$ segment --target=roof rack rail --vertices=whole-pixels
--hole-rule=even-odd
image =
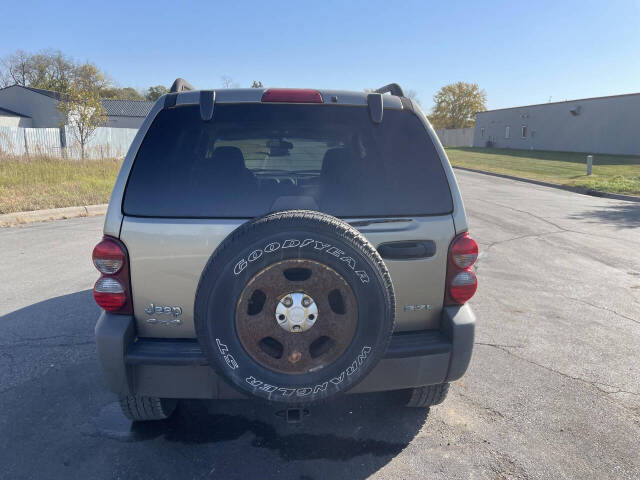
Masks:
[[[182,78],[177,78],[173,83],[171,87],[170,88],[169,93],[174,93],[195,90],[195,87],[188,82]]]
[[[391,83],[375,90],[375,93],[381,93],[379,94],[389,93],[392,95],[398,96],[400,97],[404,97],[404,93],[401,87],[396,83]]]

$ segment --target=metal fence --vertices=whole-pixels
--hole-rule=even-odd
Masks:
[[[65,126],[62,128],[34,128],[12,127],[0,127],[0,154],[12,156],[48,156],[80,159],[81,155],[80,145],[73,127]],[[85,146],[85,153],[88,158],[106,158],[121,157],[125,155],[138,130],[125,128],[99,127],[95,131]]]

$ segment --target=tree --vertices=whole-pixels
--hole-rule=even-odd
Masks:
[[[417,103],[419,105],[421,105],[421,102],[416,91],[412,89],[408,89],[403,93],[405,93],[405,97],[406,97]]]
[[[237,88],[238,84],[234,82],[232,78],[231,77],[227,75],[223,75],[222,77],[221,75],[221,81],[224,89],[225,88]]]
[[[51,90],[63,93],[67,92],[73,79],[76,74],[77,65],[74,60],[66,56],[59,51],[47,50],[31,56],[29,61],[31,68],[29,82],[29,86],[42,89]]]
[[[77,67],[77,74],[71,83],[66,93],[58,104],[58,109],[63,115],[66,122],[72,127],[71,132],[81,149],[81,159],[86,157],[86,145],[95,132],[96,128],[106,123],[106,113],[100,99],[101,85],[104,80],[104,75],[93,65],[88,63]]]
[[[2,70],[2,76],[6,85],[18,85],[44,89],[57,91],[62,93],[66,92],[75,74],[76,62],[59,51],[45,50],[35,54],[32,54],[19,50],[3,58],[1,62]]]
[[[16,85],[51,90],[65,94],[69,89],[75,78],[86,73],[84,65],[56,50],[44,50],[34,54],[18,50],[12,54],[6,56],[0,60],[0,79],[5,86]],[[106,89],[111,87],[111,83],[102,72],[94,66],[95,70],[100,73],[98,87]]]
[[[18,50],[14,53],[6,56],[0,62],[3,72],[3,76],[7,85],[15,85],[28,86],[31,76],[32,70],[31,55],[22,50]]]
[[[251,88],[263,88],[263,85],[261,81],[258,81],[254,80],[251,85]]]
[[[434,95],[433,99],[435,104],[429,117],[430,121],[435,128],[461,128],[470,127],[475,124],[475,113],[486,110],[486,93],[475,83],[458,82],[443,87]]]
[[[157,85],[149,87],[145,95],[145,99],[149,101],[155,101],[163,95],[168,93],[168,89],[162,85]]]
[[[137,90],[132,87],[126,87],[122,88],[116,87],[109,87],[107,88],[101,89],[100,93],[102,98],[112,99],[131,100],[143,100],[144,98]]]

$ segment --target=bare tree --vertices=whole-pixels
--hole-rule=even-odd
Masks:
[[[86,158],[86,146],[98,127],[106,123],[106,113],[100,99],[100,85],[104,83],[104,78],[100,71],[92,64],[85,64],[78,67],[78,73],[71,84],[67,92],[58,104],[58,109],[64,116],[65,121],[71,126],[72,135],[79,145],[81,152],[81,158]]]
[[[33,64],[31,60],[31,55],[22,50],[18,50],[14,53],[6,56],[0,61],[3,69],[3,75],[10,84],[28,86],[32,76],[33,68]]]
[[[14,84],[11,78],[3,68],[0,68],[0,88],[4,88],[10,86]]]
[[[253,80],[252,85],[251,83],[251,88],[263,88],[263,85],[261,81],[259,81]]]
[[[62,93],[66,93],[77,76],[83,75],[83,66],[73,59],[56,50],[43,50],[34,54],[20,50],[17,51],[0,59],[0,81],[4,86],[17,85],[52,90]],[[104,73],[100,72],[99,87],[103,89],[110,87],[111,83],[107,78]]]
[[[231,77],[227,75],[223,75],[222,77],[221,75],[221,80],[223,88],[237,88],[238,84],[234,82],[232,78]]]
[[[404,91],[406,97],[417,103],[419,105],[421,105],[421,102],[416,91],[412,89],[408,89]]]

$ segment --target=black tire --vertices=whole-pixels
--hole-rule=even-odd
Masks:
[[[157,397],[137,396],[124,396],[119,399],[121,408],[126,417],[133,421],[142,421],[163,420],[169,418],[175,410],[177,405],[177,400],[173,399],[162,399]]]
[[[449,383],[443,383],[445,384],[432,385],[414,388],[408,390],[409,398],[406,404],[407,407],[422,408],[428,408],[428,407],[440,404],[445,400],[449,389]]]
[[[312,211],[286,211],[267,215],[244,224],[231,233],[212,255],[202,274],[195,297],[194,318],[198,339],[211,365],[224,379],[241,392],[281,404],[296,405],[314,403],[346,391],[354,386],[366,376],[385,353],[393,331],[395,319],[395,298],[390,276],[383,261],[375,249],[355,228],[332,216]],[[291,259],[309,260],[324,264],[337,272],[351,288],[358,305],[357,324],[353,338],[339,358],[320,369],[297,374],[279,372],[258,363],[246,351],[239,340],[235,322],[236,305],[241,293],[252,277],[274,263]]]

